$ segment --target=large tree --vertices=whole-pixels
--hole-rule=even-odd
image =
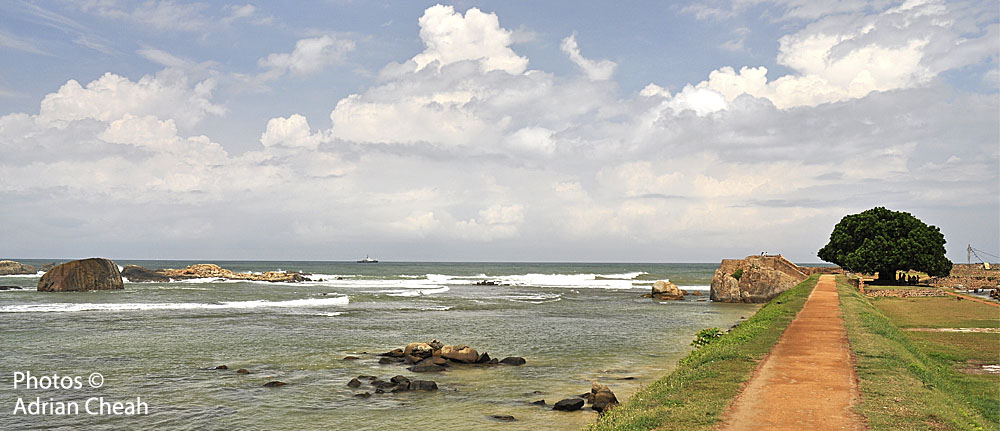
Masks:
[[[871,274],[878,271],[880,282],[894,281],[896,270],[911,270],[921,271],[933,276],[948,276],[953,265],[945,256],[945,238],[938,228],[924,223],[909,213],[889,210],[883,207],[877,207],[858,214],[847,215],[834,227],[829,243],[819,250],[818,256],[822,259],[853,271]]]

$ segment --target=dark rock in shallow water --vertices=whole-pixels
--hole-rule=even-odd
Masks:
[[[384,381],[380,381],[376,386],[377,388],[385,390],[387,389],[391,389],[397,385],[396,383]]]
[[[220,365],[216,367],[213,369],[220,370],[227,370],[228,368],[228,366],[226,365]]]
[[[532,405],[545,406],[546,406],[546,403],[544,399],[540,400],[539,400],[531,402]]]
[[[361,358],[357,356],[346,356],[341,360],[346,360],[344,361],[351,360],[357,360]]]
[[[517,366],[523,365],[527,362],[523,357],[507,357],[499,361],[501,364]]]
[[[447,368],[443,366],[435,364],[430,360],[425,360],[407,369],[413,372],[438,372],[443,371]]]
[[[398,375],[391,378],[390,381],[395,384],[400,385],[409,385],[410,381],[411,380],[406,377],[401,375]]]
[[[401,358],[405,356],[403,350],[398,348],[385,353],[379,354],[379,356],[390,357]]]
[[[409,390],[433,391],[437,391],[438,387],[435,381],[422,380],[412,380],[409,384]]]
[[[487,352],[483,352],[480,356],[476,362],[478,364],[484,364],[489,362],[491,358]]]
[[[516,417],[509,415],[490,415],[489,417],[494,420],[500,421],[503,422],[511,422],[516,421]]]
[[[286,385],[287,385],[287,383],[279,381],[271,381],[266,383],[262,386],[270,388],[279,387]]]
[[[57,266],[44,274],[38,282],[38,291],[47,292],[88,291],[95,290],[119,290],[124,289],[121,275],[116,264],[108,259],[96,258],[85,259],[73,261]]]
[[[608,408],[618,404],[618,401],[614,393],[605,385],[595,382],[593,382],[590,396],[588,398],[594,410],[603,413]]]
[[[347,386],[352,388],[356,388],[361,386],[361,383],[359,379],[355,378],[354,378],[348,382]]]
[[[246,369],[239,369],[235,372],[238,374],[249,374],[250,372]]]
[[[553,406],[553,410],[568,411],[574,411],[578,410],[582,408],[584,404],[584,400],[579,398],[572,398],[568,399],[564,399],[559,401]]]
[[[383,357],[379,359],[378,363],[383,365],[390,364],[395,362],[397,361],[394,361],[388,357]]]
[[[369,380],[376,380],[377,378],[376,376],[366,375],[359,375],[357,378],[357,379],[362,380],[366,379]]]
[[[147,282],[169,282],[171,278],[152,270],[134,265],[128,265],[122,270],[121,275],[125,278],[134,283]]]
[[[22,290],[22,287],[16,286],[0,286],[0,291],[7,290]]]
[[[367,398],[371,397],[371,393],[367,392],[362,392],[364,393],[360,393],[353,395],[356,397],[363,398]]]

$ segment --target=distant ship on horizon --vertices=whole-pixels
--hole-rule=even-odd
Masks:
[[[367,254],[366,257],[364,259],[356,261],[358,262],[356,263],[378,263],[378,260],[376,259],[370,258]]]

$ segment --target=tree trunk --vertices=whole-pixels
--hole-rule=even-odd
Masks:
[[[876,280],[877,284],[885,285],[889,285],[898,284],[898,282],[895,277],[896,277],[896,270],[892,269],[885,269],[878,271],[878,279]]]

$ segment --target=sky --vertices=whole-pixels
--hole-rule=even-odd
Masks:
[[[693,2],[461,1],[448,4],[335,0],[307,2],[71,1],[11,1],[0,3],[0,258],[351,260],[366,256],[403,261],[711,262],[765,252],[782,254],[796,262],[818,262],[816,255],[841,217],[878,206],[908,212],[943,231],[949,259],[964,264],[967,245],[1000,256],[1000,10],[994,1],[718,0]]]

